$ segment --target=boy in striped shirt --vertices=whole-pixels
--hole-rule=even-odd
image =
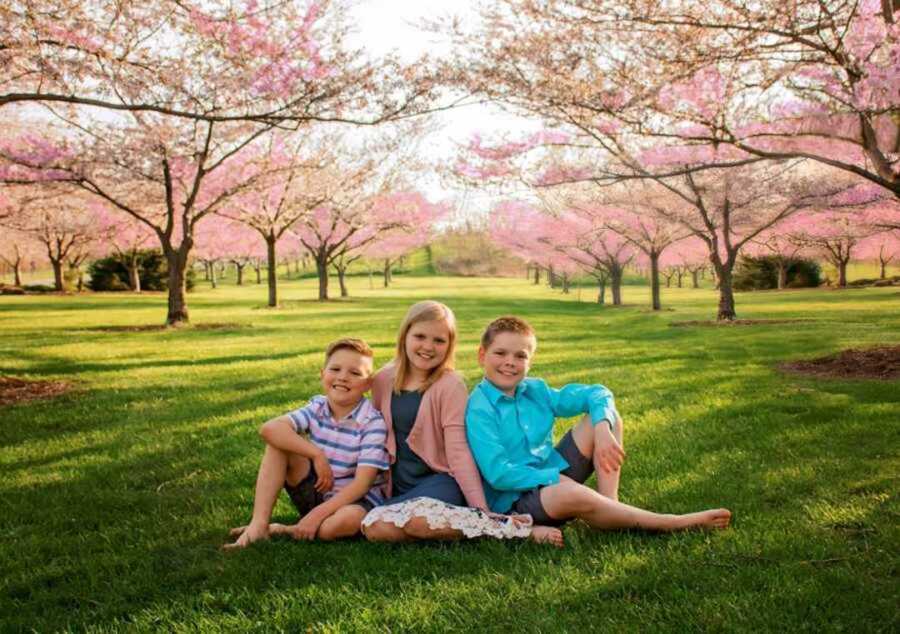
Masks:
[[[306,406],[266,422],[259,431],[267,444],[257,479],[252,519],[249,525],[231,530],[239,538],[225,548],[240,548],[275,534],[286,534],[301,540],[334,540],[358,534],[361,520],[370,509],[384,501],[385,473],[389,468],[389,457],[385,446],[387,427],[383,417],[363,395],[370,388],[373,371],[373,351],[363,340],[346,338],[330,343],[325,354],[325,364],[321,371],[323,394],[312,398]],[[272,511],[282,487],[286,490],[301,516],[298,523],[290,526],[270,523]]]

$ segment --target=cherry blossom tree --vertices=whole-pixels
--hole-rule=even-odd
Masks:
[[[252,168],[259,176],[255,186],[235,196],[217,212],[220,216],[245,225],[258,233],[266,245],[268,296],[268,306],[278,306],[277,289],[277,245],[300,219],[310,215],[315,208],[327,202],[333,193],[335,172],[325,169],[333,167],[335,159],[319,145],[299,143],[272,135],[251,161]]]
[[[38,259],[40,246],[29,234],[5,228],[0,235],[0,260],[7,265],[12,273],[15,286],[22,287],[22,269],[26,262]]]
[[[900,197],[900,166],[896,152],[900,129],[895,113],[900,103],[900,25],[900,4],[889,0],[850,0],[826,5],[816,0],[799,0],[788,5],[776,1],[718,0],[703,5],[687,2],[657,3],[651,7],[639,0],[589,3],[578,0],[549,3],[548,12],[571,8],[570,18],[593,16],[594,32],[615,29],[618,46],[627,47],[629,63],[617,69],[629,89],[641,85],[634,73],[639,69],[658,68],[681,80],[641,102],[654,112],[662,126],[651,131],[692,144],[727,144],[745,154],[769,159],[808,158],[858,176]],[[725,108],[696,108],[702,101],[725,103]],[[655,44],[652,48],[642,45],[649,37]]]
[[[147,248],[155,242],[155,236],[148,227],[129,216],[118,213],[105,204],[92,203],[92,208],[95,214],[97,230],[103,237],[104,244],[111,248],[113,252],[128,272],[129,284],[130,289],[136,293],[141,293],[140,270],[140,251]]]
[[[4,225],[21,234],[25,234],[42,245],[53,268],[55,290],[65,291],[63,267],[67,262],[71,268],[78,268],[89,253],[88,248],[100,238],[88,198],[72,188],[62,185],[50,185],[39,188],[34,187],[17,192],[16,200],[17,214],[3,220]]]
[[[347,257],[349,253],[360,250],[390,232],[412,231],[429,221],[432,207],[421,194],[411,192],[367,191],[364,183],[359,183],[355,188],[342,190],[341,195],[333,198],[330,202],[315,209],[312,214],[296,224],[292,231],[316,263],[319,283],[318,297],[321,302],[328,299],[328,271],[337,259]]]
[[[598,285],[597,303],[604,304],[606,284],[610,285],[613,305],[622,305],[621,290],[625,269],[636,256],[636,250],[630,241],[610,229],[604,224],[602,215],[593,210],[586,214],[584,208],[576,211],[568,210],[552,220],[553,234],[563,253],[583,271],[595,279]]]
[[[688,237],[689,230],[666,215],[658,213],[660,209],[665,210],[676,203],[671,193],[650,182],[639,181],[626,187],[618,187],[596,192],[590,201],[579,200],[577,196],[567,201],[575,212],[591,219],[592,223],[616,234],[626,243],[631,245],[648,266],[651,291],[651,306],[653,310],[661,310],[660,279],[660,261],[666,251],[674,244]]]
[[[682,287],[682,276],[688,273],[691,277],[692,288],[697,289],[699,285],[700,274],[706,269],[709,264],[708,250],[703,242],[695,237],[690,237],[675,244],[671,250],[671,258],[676,268],[676,275],[678,275],[678,288]]]
[[[561,257],[558,246],[552,239],[554,235],[548,215],[540,210],[535,204],[520,200],[506,200],[494,205],[490,214],[492,230],[491,237],[497,246],[527,263],[533,268],[535,285],[539,283],[541,270],[548,271],[548,283],[552,282],[550,272]]]
[[[818,254],[834,267],[838,275],[837,286],[842,288],[847,286],[847,267],[851,260],[859,254],[859,247],[878,231],[865,221],[865,212],[859,210],[827,209],[800,219],[792,229],[791,238],[803,245],[812,252]]]
[[[87,3],[74,0],[29,0],[0,6],[0,108],[39,103],[53,107],[84,107],[129,113],[146,118],[184,119],[200,123],[252,122],[263,125],[297,126],[312,121],[376,122],[425,108],[434,89],[434,78],[427,71],[418,73],[389,57],[376,64],[347,44],[349,4],[343,0],[301,0],[286,3],[257,0],[220,4],[180,0],[162,0],[150,3],[127,0],[97,0]]]
[[[432,203],[419,192],[410,192],[393,198],[395,205],[405,205],[416,211],[412,212],[420,219],[414,223],[409,223],[395,229],[383,232],[361,249],[355,249],[356,259],[362,256],[382,261],[383,285],[386,289],[392,281],[392,268],[399,260],[415,250],[424,247],[434,239],[435,225],[448,216],[450,209],[446,204]],[[335,262],[340,281],[348,264],[353,261],[342,258],[339,265]],[[345,288],[342,281],[341,285],[343,297]]]
[[[0,147],[0,183],[17,184],[44,181],[68,182],[143,223],[156,234],[169,266],[167,325],[188,323],[184,273],[193,247],[196,224],[240,192],[251,189],[264,175],[244,168],[257,141],[275,127],[294,128],[318,121],[376,123],[417,113],[426,107],[435,90],[432,80],[414,80],[415,73],[388,59],[376,64],[346,45],[346,4],[340,1],[249,3],[220,8],[180,1],[149,3],[119,2],[44,4],[37,0],[2,9],[9,27],[3,31],[0,105],[41,102],[62,128],[52,140],[31,133],[8,139]],[[82,106],[93,106],[120,113],[97,118]]]
[[[879,264],[879,279],[886,279],[887,266],[894,262],[900,260],[900,233],[893,231],[881,231],[864,240],[861,246],[859,254],[861,258],[870,258],[876,260]]]
[[[813,214],[798,214],[761,233],[747,244],[747,252],[758,257],[770,257],[777,268],[777,289],[781,290],[786,287],[787,279],[787,271],[791,264],[806,254],[807,245],[796,236],[803,231],[804,224],[817,221]]]
[[[574,135],[570,143],[615,155],[626,167],[635,153],[635,136],[657,145],[667,143],[690,151],[696,160],[672,170],[670,176],[759,159],[808,158],[860,177],[900,197],[900,166],[896,151],[900,129],[895,113],[900,103],[900,33],[897,18],[900,5],[892,0],[851,0],[828,4],[815,0],[799,0],[788,5],[774,0],[719,0],[701,4],[680,0],[670,2],[559,0],[504,0],[483,5],[480,28],[455,30],[458,54],[456,81],[470,91],[501,102]],[[506,165],[497,163],[473,168],[481,176],[515,173]],[[634,178],[634,170],[607,170],[606,177]]]

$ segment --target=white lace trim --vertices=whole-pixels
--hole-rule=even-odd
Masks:
[[[451,505],[432,498],[419,497],[400,503],[377,507],[368,512],[362,522],[362,527],[367,527],[378,521],[389,522],[402,528],[414,517],[424,517],[431,529],[443,529],[450,528],[462,531],[466,538],[489,537],[500,539],[527,538],[532,532],[532,521],[530,516],[523,516],[527,521],[514,521],[508,516],[489,514],[474,508]]]

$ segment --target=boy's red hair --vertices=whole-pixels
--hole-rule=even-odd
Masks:
[[[337,351],[346,349],[354,351],[365,357],[374,358],[374,353],[370,346],[362,339],[354,338],[343,338],[330,343],[327,347],[325,353],[325,363],[327,364],[331,356]]]
[[[481,340],[481,347],[487,349],[493,342],[497,335],[506,332],[510,332],[531,337],[536,339],[536,334],[534,329],[528,322],[521,318],[514,316],[503,316],[496,319],[489,324],[482,335]]]

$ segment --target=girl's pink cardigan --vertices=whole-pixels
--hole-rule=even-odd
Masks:
[[[458,483],[469,506],[488,510],[483,490],[480,474],[470,452],[465,432],[465,413],[468,391],[460,375],[452,371],[446,371],[424,394],[412,429],[407,440],[409,447],[434,471],[450,474]],[[378,372],[374,378],[372,389],[373,403],[385,418],[388,430],[387,447],[392,464],[396,459],[396,440],[393,429],[391,414],[391,402],[395,372],[394,364],[389,364]]]

